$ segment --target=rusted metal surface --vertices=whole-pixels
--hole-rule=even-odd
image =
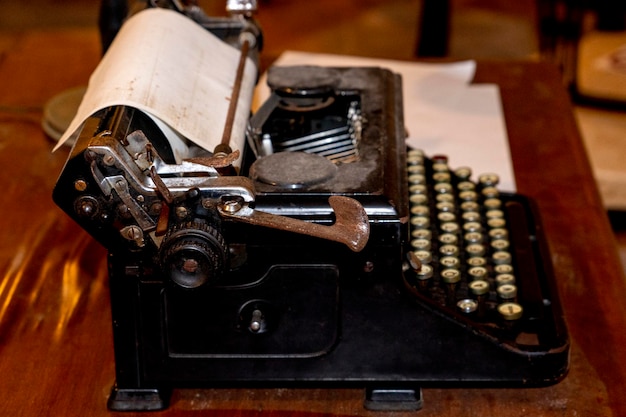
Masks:
[[[358,252],[364,248],[369,238],[370,229],[367,214],[359,202],[351,198],[340,196],[330,196],[329,203],[334,212],[336,220],[333,225],[327,226],[263,212],[252,209],[246,203],[238,206],[234,202],[228,201],[218,206],[219,211],[221,216],[240,222],[317,237],[345,244],[353,251]]]

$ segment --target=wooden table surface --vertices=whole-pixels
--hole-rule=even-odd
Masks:
[[[89,29],[7,35],[0,39],[0,178],[2,197],[0,222],[0,416],[87,416],[110,415],[105,406],[114,375],[109,297],[104,250],[51,202],[51,191],[65,161],[67,149],[51,154],[53,144],[43,133],[40,123],[44,103],[52,96],[71,87],[84,85],[99,59],[98,35]],[[543,64],[479,62],[476,82],[492,82],[500,85],[519,192],[535,198],[541,211],[571,337],[571,372],[561,383],[542,389],[424,389],[425,405],[420,416],[625,416],[626,410],[623,394],[626,390],[626,288],[615,245],[568,102],[555,69]],[[190,416],[204,414],[231,416],[370,416],[376,414],[362,409],[362,390],[246,389],[187,389],[174,391],[170,408],[155,415]],[[383,413],[392,416],[410,413]]]

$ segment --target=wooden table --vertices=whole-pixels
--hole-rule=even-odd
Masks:
[[[67,149],[51,154],[52,144],[40,127],[43,103],[57,93],[85,83],[99,58],[99,43],[95,31],[80,30],[31,33],[0,38],[0,77],[0,179],[2,195],[0,223],[0,416],[86,416],[109,415],[105,405],[114,376],[109,298],[104,249],[97,244],[51,202],[51,191],[64,163]],[[557,71],[548,65],[533,63],[479,63],[476,81],[500,84],[519,191],[536,199],[542,213],[572,342],[570,374],[558,385],[539,389],[424,389],[425,405],[420,416],[585,416],[626,415],[626,405],[622,398],[626,388],[626,288],[613,237],[591,175],[591,171],[572,116],[567,96],[561,87]],[[157,415],[199,415],[211,408],[213,415],[236,416],[270,415],[281,416],[375,415],[362,409],[362,390],[244,389],[175,390],[170,409]]]

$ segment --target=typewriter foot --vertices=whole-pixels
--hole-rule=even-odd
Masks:
[[[366,397],[364,403],[364,408],[371,411],[416,411],[421,409],[423,405],[423,401],[421,388],[414,389],[372,388],[366,389]]]
[[[141,389],[137,388],[125,389],[113,386],[107,404],[108,409],[112,411],[154,411],[166,409],[169,404],[170,392],[162,389]]]

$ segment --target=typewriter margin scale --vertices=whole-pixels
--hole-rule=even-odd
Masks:
[[[377,68],[275,68],[269,78],[274,94],[252,118],[240,176],[221,175],[229,167],[213,166],[203,172],[217,185],[176,188],[160,172],[149,174],[156,157],[164,168],[173,164],[166,138],[143,113],[127,107],[115,107],[95,115],[86,122],[53,193],[55,202],[108,250],[116,368],[116,381],[107,405],[113,410],[155,410],[167,408],[171,388],[194,386],[207,387],[247,386],[365,387],[365,407],[374,410],[412,410],[422,408],[421,386],[542,386],[558,382],[565,376],[569,363],[569,343],[539,219],[532,202],[523,196],[497,192],[495,176],[484,176],[477,184],[470,181],[471,170],[449,170],[446,156],[425,157],[422,151],[405,148],[400,77],[386,70]],[[276,152],[276,126],[292,113],[315,119],[306,126],[323,126],[323,135],[336,129],[336,114],[318,116],[329,109],[341,109],[342,130],[353,146],[335,162],[289,149]],[[250,28],[249,15],[225,22],[202,24],[226,40]],[[149,235],[164,216],[167,232],[157,252],[143,249]],[[479,209],[455,207],[455,200],[488,202],[490,219],[482,222],[472,214]],[[147,155],[136,182],[129,151]],[[490,228],[492,239],[464,237],[482,227]],[[350,230],[341,229],[327,236],[345,211]],[[328,202],[338,195],[358,201],[357,206]],[[358,235],[365,218],[370,238],[366,246]],[[255,27],[256,47],[241,53],[255,57],[261,42]],[[255,213],[268,213],[272,221],[252,220]],[[506,230],[488,225],[491,220],[514,227]],[[296,219],[301,225],[284,228],[288,218]],[[516,281],[511,281],[511,271],[498,265],[512,265]],[[321,225],[322,232],[308,231],[311,224]],[[254,214],[242,220],[243,206]],[[300,163],[316,167],[315,171],[296,166]],[[109,179],[123,177],[123,187]],[[446,239],[469,243],[463,248]],[[320,135],[310,131],[300,137]]]

